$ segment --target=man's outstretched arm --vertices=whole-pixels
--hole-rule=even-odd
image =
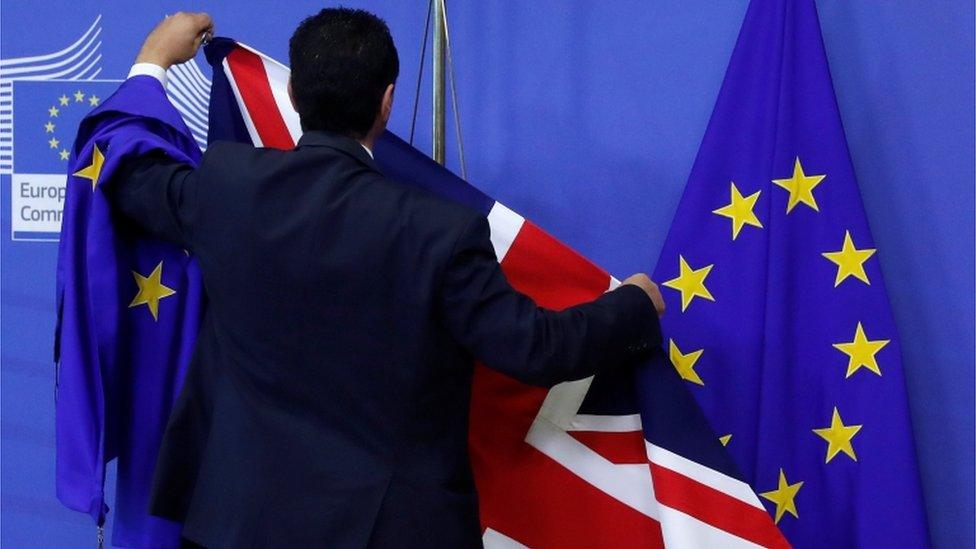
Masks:
[[[644,275],[631,276],[620,288],[606,293],[595,300],[557,312],[539,307],[528,297],[513,289],[502,272],[491,245],[487,220],[477,216],[463,232],[446,271],[441,289],[440,306],[452,335],[476,358],[489,367],[528,383],[545,386],[593,375],[600,368],[631,361],[661,343],[658,315],[663,312],[664,305],[656,286]]]

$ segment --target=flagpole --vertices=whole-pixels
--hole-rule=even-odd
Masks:
[[[433,91],[432,96],[433,101],[432,110],[433,127],[432,136],[432,158],[437,162],[443,165],[445,161],[445,71],[446,31],[446,21],[444,0],[432,0],[434,12],[432,50],[433,55],[432,72]]]

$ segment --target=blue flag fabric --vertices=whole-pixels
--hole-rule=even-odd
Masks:
[[[898,340],[874,244],[859,193],[832,86],[814,0],[753,0],[750,4],[713,113],[658,264],[654,278],[662,283],[670,311],[663,321],[671,361],[689,386],[738,466],[792,544],[801,547],[923,547],[928,541]]]
[[[148,500],[158,447],[172,406],[187,368],[200,320],[203,295],[197,262],[178,247],[143,236],[112,217],[104,189],[112,184],[112,175],[126,158],[160,151],[180,161],[196,164],[202,154],[179,114],[168,100],[159,81],[142,75],[125,81],[114,95],[86,117],[80,127],[69,164],[66,199],[59,253],[57,284],[59,317],[56,351],[58,366],[56,397],[56,481],[58,498],[69,508],[88,513],[101,525],[108,510],[103,492],[106,463],[116,457],[118,470],[113,545],[132,547],[178,547],[180,525],[148,515]]]

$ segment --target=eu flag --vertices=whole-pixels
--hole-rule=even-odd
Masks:
[[[928,542],[898,340],[875,247],[862,204],[839,115],[813,0],[753,0],[749,7],[713,113],[655,272],[671,311],[663,320],[669,356],[745,476],[791,543],[803,547],[920,547]]]
[[[130,547],[178,546],[180,525],[148,515],[148,502],[153,470],[162,433],[189,362],[203,307],[202,286],[196,260],[175,246],[137,234],[113,216],[104,190],[113,184],[112,175],[127,158],[160,152],[185,163],[196,164],[202,154],[178,111],[170,104],[160,83],[147,75],[131,78],[82,121],[70,158],[58,266],[58,306],[56,422],[57,496],[67,507],[90,514],[101,525],[108,510],[103,491],[106,462],[117,458],[118,473],[113,544]]]

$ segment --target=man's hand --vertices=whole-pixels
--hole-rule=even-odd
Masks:
[[[645,273],[638,273],[631,276],[624,280],[622,284],[627,285],[633,285],[642,289],[652,301],[658,316],[662,316],[665,311],[665,303],[658,287]]]
[[[147,36],[135,63],[151,63],[168,70],[172,65],[182,63],[187,61],[195,56],[200,45],[207,39],[212,36],[214,27],[211,17],[205,13],[195,13],[179,12],[166,18]]]

